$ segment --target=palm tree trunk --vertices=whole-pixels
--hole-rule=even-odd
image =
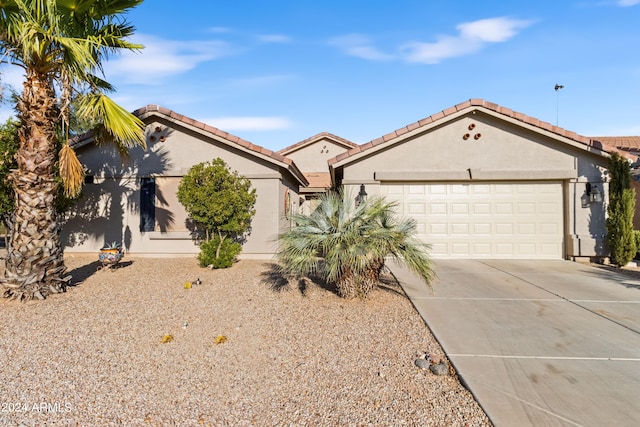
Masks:
[[[350,270],[345,270],[336,281],[335,285],[339,296],[346,299],[352,299],[358,297],[357,286],[357,278],[355,274]]]
[[[17,153],[18,169],[12,172],[11,178],[15,195],[16,208],[13,214],[3,287],[3,297],[24,300],[37,298],[42,299],[51,294],[65,291],[69,277],[63,277],[65,270],[62,247],[59,236],[60,229],[55,208],[55,196],[57,189],[55,173],[56,152],[57,148],[55,127],[58,117],[52,83],[45,75],[28,69],[23,94],[18,106],[21,123],[19,130],[20,146]]]

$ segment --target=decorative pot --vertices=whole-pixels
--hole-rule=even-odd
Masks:
[[[120,262],[120,261],[124,255],[123,249],[115,248],[101,248],[99,254],[99,260],[103,266],[109,266],[114,265]]]

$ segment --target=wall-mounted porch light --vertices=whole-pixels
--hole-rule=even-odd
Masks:
[[[593,203],[601,203],[603,200],[603,194],[598,188],[595,184],[593,184],[586,182],[585,192],[581,198],[581,203],[583,208],[587,208]]]
[[[603,200],[603,195],[602,193],[595,184],[591,185],[588,182],[587,186],[591,188],[588,190],[590,201],[590,202],[595,203],[601,203]]]
[[[366,201],[367,195],[366,191],[365,190],[365,185],[363,184],[361,184],[359,192],[355,199],[356,207],[357,207],[365,201]]]

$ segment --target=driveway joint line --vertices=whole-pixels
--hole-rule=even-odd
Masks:
[[[507,359],[543,360],[559,360],[582,361],[611,361],[634,362],[640,362],[640,358],[609,357],[592,357],[570,356],[537,356],[515,355],[502,355],[480,354],[463,354],[447,353],[447,357],[472,358],[484,358]]]
[[[478,261],[479,263],[513,277],[523,282],[528,284],[568,302],[601,318],[613,323],[626,329],[640,336],[640,331],[626,325],[608,317],[586,307],[578,303],[577,301],[571,300],[563,296],[536,284],[521,277],[513,273],[504,270],[492,265],[485,263],[487,262]]]
[[[520,301],[553,302],[591,303],[621,304],[640,304],[640,300],[621,301],[619,300],[599,300],[577,299],[571,299],[559,297],[560,298],[510,298],[488,297],[415,297],[415,299],[430,300],[460,300],[483,301]]]
[[[538,410],[543,412],[551,416],[555,417],[572,425],[576,427],[585,427],[585,426],[556,413],[551,411],[531,402],[525,400],[513,394],[503,390],[483,381],[473,377],[474,376],[469,376],[466,378],[474,378],[474,380],[486,387],[491,389],[498,393],[502,394],[521,403],[522,404]]]

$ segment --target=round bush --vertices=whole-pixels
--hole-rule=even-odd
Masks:
[[[219,257],[216,257],[216,253],[221,239],[216,235],[214,238],[208,241],[204,242],[200,245],[200,252],[198,256],[199,263],[201,267],[205,267],[212,266],[214,269],[231,267],[241,251],[242,247],[239,243],[228,238],[223,240],[221,247],[220,245]]]

